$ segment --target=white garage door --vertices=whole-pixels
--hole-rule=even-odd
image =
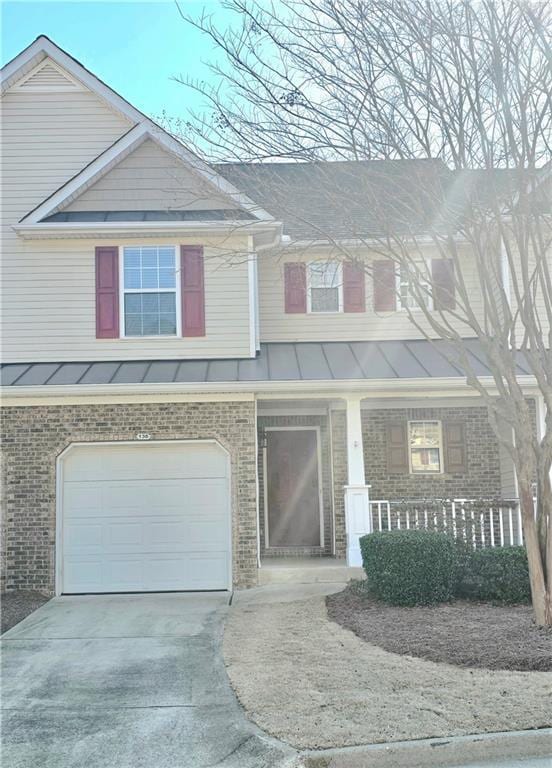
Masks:
[[[128,445],[94,445],[73,447],[62,460],[61,579],[63,593],[228,589],[231,585],[231,532],[228,463],[226,453],[215,443],[184,443],[142,444]]]

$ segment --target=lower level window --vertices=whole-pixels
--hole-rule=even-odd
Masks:
[[[412,473],[434,474],[442,472],[442,430],[440,421],[409,421],[409,442],[410,464]]]
[[[136,247],[124,247],[123,272],[123,292],[124,336],[175,336],[178,330],[176,263],[176,250],[174,246],[152,246]]]

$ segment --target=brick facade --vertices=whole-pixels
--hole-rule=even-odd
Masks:
[[[501,496],[501,481],[500,460],[498,443],[490,426],[485,407],[450,407],[442,408],[362,410],[363,440],[366,480],[371,485],[370,498],[389,500],[445,498],[496,498]],[[467,451],[467,470],[465,474],[446,474],[427,476],[407,474],[389,474],[387,470],[386,435],[386,423],[406,420],[433,419],[465,423]],[[344,486],[347,482],[346,415],[342,409],[331,413],[334,493],[335,535],[336,557],[346,557],[346,537],[344,499]]]
[[[385,499],[390,500],[444,498],[497,498],[501,496],[501,472],[499,446],[489,423],[486,407],[461,407],[363,410],[362,415],[365,467],[367,481],[371,486],[370,495],[372,499]],[[464,422],[467,448],[467,471],[462,474],[444,474],[428,476],[405,474],[389,474],[387,470],[386,437],[386,424],[390,421],[413,420],[418,419]],[[346,557],[346,536],[344,498],[344,487],[347,482],[346,417],[345,410],[333,410],[329,420],[324,416],[288,416],[258,417],[259,435],[266,426],[298,426],[321,425],[322,447],[322,472],[324,480],[324,499],[333,493],[333,514],[336,558]],[[264,535],[262,446],[259,451],[261,554],[274,554],[264,551]],[[324,554],[331,554],[331,543],[326,535]],[[326,435],[331,433],[331,446],[326,444]],[[301,550],[294,554],[308,554]],[[292,554],[287,550],[281,554]]]
[[[6,589],[33,589],[50,591],[54,590],[56,498],[56,458],[71,442],[92,442],[134,440],[138,432],[147,431],[157,440],[196,439],[216,439],[230,452],[232,476],[233,544],[234,584],[239,587],[256,585],[257,579],[257,541],[255,427],[254,403],[245,401],[229,402],[125,404],[109,405],[59,405],[4,408],[2,416],[4,541],[3,574]]]
[[[331,411],[333,472],[334,513],[335,527],[335,553],[337,558],[344,558],[346,554],[345,502],[344,497],[344,487],[347,483],[346,416],[345,411]]]
[[[454,498],[498,498],[501,494],[500,458],[498,442],[491,428],[485,407],[448,407],[444,408],[427,408],[364,410],[362,414],[364,455],[367,481],[371,486],[370,496],[374,499],[398,500],[405,499]],[[387,470],[386,437],[386,424],[392,421],[433,420],[460,422],[464,423],[467,454],[467,471],[462,474],[438,474],[425,476],[418,474],[389,474]]]
[[[257,581],[257,524],[259,528],[262,555],[277,554],[264,549],[263,451],[261,439],[255,456],[255,415],[253,402],[227,402],[97,405],[60,405],[5,408],[3,414],[3,462],[4,530],[3,575],[7,589],[54,590],[56,498],[56,458],[70,443],[134,440],[138,432],[147,431],[157,440],[194,439],[216,439],[230,451],[232,474],[233,544],[234,582],[239,587],[255,585]],[[484,407],[431,408],[364,410],[362,414],[365,466],[372,499],[487,498],[501,496],[500,452]],[[463,474],[448,474],[428,476],[388,473],[386,455],[386,424],[391,420],[435,419],[464,422],[466,431],[467,471]],[[325,535],[323,548],[292,552],[296,554],[329,555],[335,538],[335,556],[344,557],[346,553],[344,487],[347,481],[346,418],[344,410],[333,410],[329,416],[319,415],[259,416],[257,425],[260,438],[266,426],[315,426],[320,427]],[[256,497],[256,469],[259,474],[259,504]],[[292,554],[288,549],[278,554]]]

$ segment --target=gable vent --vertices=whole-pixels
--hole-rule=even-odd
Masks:
[[[74,91],[83,90],[83,87],[76,81],[71,78],[60,68],[51,61],[45,61],[36,68],[21,82],[14,86],[14,89],[30,92],[31,91]]]

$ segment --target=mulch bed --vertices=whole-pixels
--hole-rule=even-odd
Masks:
[[[15,591],[4,593],[0,596],[1,632],[2,634],[21,621],[49,600],[50,597],[41,593],[32,591]]]
[[[391,652],[464,667],[474,667],[495,670],[552,670],[552,629],[538,628],[534,623],[531,607],[523,605],[507,606],[461,601],[429,607],[393,607],[379,602],[348,586],[344,591],[326,597],[328,616],[338,624],[352,631],[363,640]]]

